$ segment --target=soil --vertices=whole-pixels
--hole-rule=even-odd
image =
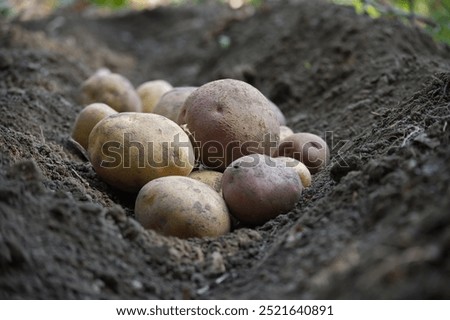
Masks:
[[[90,16],[63,10],[41,21],[0,21],[0,299],[415,299],[450,298],[450,54],[450,47],[435,42],[421,29],[391,18],[373,20],[348,8],[319,1],[268,2],[255,12],[249,9],[234,11],[216,4],[170,7],[138,12],[123,12],[105,16]],[[184,240],[162,236],[142,228],[133,217],[134,195],[122,195],[99,180],[92,168],[68,141],[75,117],[83,107],[77,99],[80,84],[100,67],[107,67],[128,77],[136,85],[148,80],[162,78],[176,86],[197,85],[223,77],[245,80],[258,88],[281,108],[293,130],[312,132],[326,138],[331,148],[331,164],[313,176],[313,183],[293,210],[256,228],[239,228],[221,238]]]

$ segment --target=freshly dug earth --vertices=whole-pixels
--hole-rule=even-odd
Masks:
[[[282,5],[266,4],[253,15],[216,6],[161,8],[150,11],[122,13],[106,17],[87,17],[64,11],[43,21],[0,23],[0,298],[101,299],[284,299],[371,298],[375,299],[450,298],[450,63],[450,48],[434,42],[422,31],[392,19],[375,20],[355,14],[351,8],[334,6],[321,1],[304,1]],[[294,210],[254,229],[242,227],[216,239],[180,239],[165,237],[143,229],[134,218],[133,208],[136,195],[125,195],[103,183],[96,175],[91,166],[68,142],[72,125],[82,106],[77,99],[81,82],[102,66],[129,77],[135,86],[152,79],[166,79],[175,86],[198,86],[206,82],[225,77],[247,81],[259,89],[282,109],[294,131],[312,132],[326,139],[331,149],[331,163],[313,178],[312,184]]]

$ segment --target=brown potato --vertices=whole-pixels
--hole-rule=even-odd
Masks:
[[[280,141],[284,140],[287,137],[295,133],[289,127],[282,125],[280,127]]]
[[[216,191],[220,193],[221,193],[222,173],[216,171],[210,170],[200,170],[196,171],[192,171],[188,177],[200,181],[208,185]]]
[[[157,178],[170,175],[179,175],[186,176],[192,171],[194,164],[194,151],[188,136],[176,123],[160,115],[141,113],[119,113],[108,117],[100,121],[94,128],[89,137],[88,153],[91,162],[97,174],[107,183],[121,190],[129,192],[136,192],[148,182]]]
[[[167,92],[173,89],[171,84],[164,80],[151,80],[153,81],[148,81],[142,84],[137,88],[137,92],[139,96],[142,103],[142,112],[149,113],[153,112],[156,105],[162,96]]]
[[[275,160],[265,155],[253,154],[241,158],[232,162],[223,173],[222,182],[223,197],[229,209],[231,214],[239,220],[250,225],[260,225],[273,218],[294,208],[295,204],[299,201],[303,189],[302,184],[298,175],[294,169],[281,165],[280,161]]]
[[[178,114],[176,123],[177,122],[180,125],[186,125],[186,100],[185,102],[181,107]]]
[[[273,102],[269,100],[271,108],[274,112],[278,120],[280,126],[285,126],[286,124],[286,119],[284,115],[277,105],[273,103]]]
[[[233,161],[245,155],[253,153],[270,154],[277,146],[279,139],[279,124],[275,114],[271,109],[269,101],[254,87],[244,82],[231,79],[224,79],[208,83],[200,87],[191,94],[185,102],[186,112],[186,124],[199,144],[202,162],[209,168],[223,170]]]
[[[195,161],[198,162],[200,158],[200,150],[199,145],[192,133],[188,129],[186,124],[182,125],[180,125],[180,126],[185,133],[187,134],[193,147],[194,151],[194,153]]]
[[[162,115],[170,119],[175,122],[178,122],[178,117],[180,110],[184,104],[184,103],[187,98],[197,87],[176,87],[169,91],[168,91],[162,95],[155,107],[153,113]]]
[[[224,234],[230,231],[230,218],[227,207],[222,197],[209,186],[197,180],[186,177],[173,176],[156,179],[146,184],[140,191],[136,200],[135,209],[136,218],[145,228],[154,230],[164,235],[182,238],[203,237],[216,237]]]
[[[297,173],[298,174],[304,188],[310,187],[312,178],[311,179],[311,174],[309,170],[304,164],[297,160],[293,158],[287,157],[276,157],[278,158],[273,158],[274,160],[279,161],[284,165],[287,167],[293,168]]]
[[[89,134],[97,123],[108,116],[117,113],[114,109],[103,103],[94,103],[87,106],[83,109],[81,111],[76,118],[74,126],[72,130],[71,137],[77,142],[86,150],[88,149]]]
[[[81,102],[85,105],[98,102],[101,103],[105,103],[118,112],[141,112],[141,102],[131,82],[121,75],[113,73],[106,69],[100,69],[82,84],[81,89]]]
[[[329,149],[325,141],[318,136],[310,133],[296,133],[287,137],[281,141],[279,146],[273,155],[274,157],[285,156],[294,158],[305,164],[306,166],[312,174],[316,173],[322,169],[329,163],[330,155]]]

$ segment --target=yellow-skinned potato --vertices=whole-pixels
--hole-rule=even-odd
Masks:
[[[297,160],[293,158],[287,157],[279,157],[277,158],[273,158],[278,161],[279,161],[287,167],[293,168],[297,173],[298,174],[304,188],[310,187],[312,178],[311,179],[311,174],[309,170],[304,164]]]
[[[142,103],[142,112],[149,113],[153,112],[156,105],[159,101],[162,96],[167,92],[173,89],[171,84],[164,80],[151,80],[153,81],[148,81],[142,84],[137,88],[137,92],[139,96]]]
[[[108,116],[117,113],[117,112],[109,106],[103,103],[94,103],[87,106],[83,109],[81,111],[76,118],[74,126],[72,130],[71,137],[77,142],[86,150],[88,149],[89,134],[97,123]]]
[[[216,171],[210,170],[197,170],[199,171],[194,171],[188,176],[191,178],[202,182],[208,185],[216,191],[220,193],[221,193],[222,173]]]
[[[289,127],[282,125],[280,127],[280,141],[284,140],[287,137],[295,133]]]
[[[305,164],[309,171],[313,174],[318,172],[329,163],[330,158],[330,154],[328,146],[324,140],[318,136],[314,134],[303,132],[299,133],[296,133],[287,137],[281,141],[277,149],[273,155],[274,157],[285,156],[294,158]]]
[[[119,74],[113,73],[106,69],[100,69],[82,84],[81,89],[81,102],[85,105],[98,102],[101,103],[105,103],[118,112],[141,112],[141,101],[133,86],[129,80]]]
[[[192,171],[194,164],[194,151],[188,136],[176,123],[160,115],[141,113],[118,113],[102,120],[95,126],[90,135],[88,149],[89,158],[98,176],[110,185],[127,192],[137,192],[148,182],[157,178],[170,175],[176,175],[187,176]]]
[[[135,209],[136,219],[147,229],[151,229],[167,236],[173,236],[181,238],[204,237],[216,237],[224,234],[230,232],[230,219],[227,207],[222,197],[209,186],[197,180],[186,177],[173,176],[156,179],[146,184],[140,191],[136,200]]]
[[[197,87],[176,87],[162,95],[155,107],[153,113],[162,115],[176,122],[177,122],[179,113],[184,103],[187,98]]]

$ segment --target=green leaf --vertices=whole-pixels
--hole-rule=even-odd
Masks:
[[[101,7],[107,7],[109,8],[116,9],[124,7],[128,5],[128,1],[126,0],[90,0],[88,1],[95,5]]]

